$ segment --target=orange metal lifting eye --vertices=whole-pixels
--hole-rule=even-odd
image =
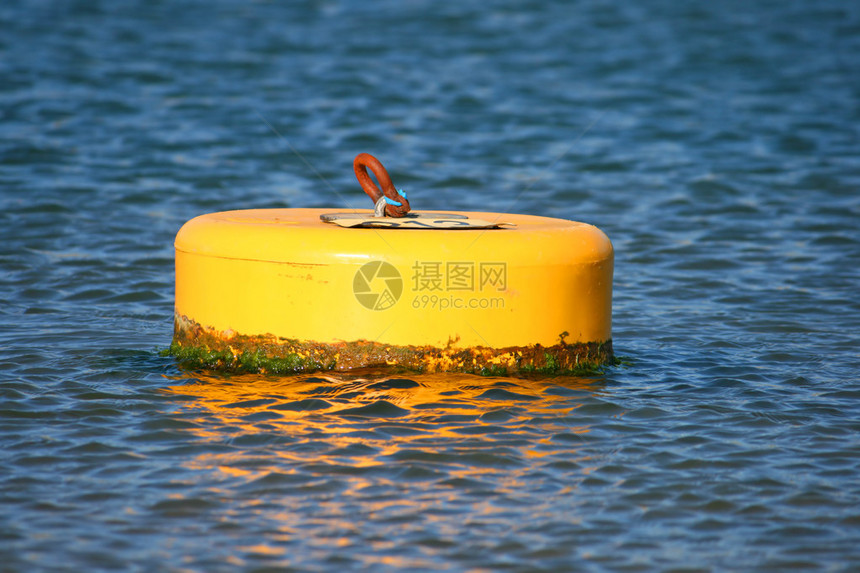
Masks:
[[[405,192],[396,190],[387,171],[378,159],[368,153],[361,153],[354,159],[354,168],[355,174],[362,188],[373,201],[377,211],[377,215],[382,215],[399,218],[405,216],[411,208]],[[373,181],[368,173],[368,168],[373,172],[382,188],[382,192]],[[380,201],[385,202],[380,205]]]

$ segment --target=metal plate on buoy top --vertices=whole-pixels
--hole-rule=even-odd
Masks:
[[[351,228],[388,228],[411,229],[485,229],[502,228],[506,226],[515,226],[515,224],[503,222],[493,222],[480,219],[473,219],[461,214],[429,212],[411,212],[403,217],[394,218],[390,217],[377,217],[364,213],[328,213],[320,215],[321,221],[334,223],[342,227]]]
[[[333,213],[325,213],[320,215],[321,221],[329,222],[343,218],[365,218],[373,216],[373,211],[369,210],[362,210],[360,211]],[[457,213],[429,212],[419,212],[413,211],[406,214],[403,218],[434,218],[457,219],[468,219],[467,216]]]

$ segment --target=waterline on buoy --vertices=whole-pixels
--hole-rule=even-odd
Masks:
[[[425,373],[442,372],[456,372],[498,376],[519,375],[536,373],[548,375],[586,375],[600,372],[603,366],[614,364],[612,342],[569,343],[565,341],[567,333],[560,333],[558,345],[546,346],[538,344],[519,347],[496,348],[477,346],[468,348],[394,345],[365,340],[331,343],[303,341],[280,338],[272,335],[246,335],[205,328],[187,317],[176,315],[173,342],[166,353],[176,357],[185,367],[245,372],[284,374],[331,370],[342,371],[368,367],[387,367]]]

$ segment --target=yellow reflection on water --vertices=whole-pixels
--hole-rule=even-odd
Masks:
[[[481,377],[463,374],[384,376],[373,372],[360,375],[313,375],[281,377],[254,374],[227,376],[197,374],[165,389],[178,397],[190,432],[203,440],[232,446],[228,451],[206,451],[186,463],[193,469],[218,473],[225,479],[249,483],[262,478],[273,479],[275,488],[310,488],[336,480],[343,495],[363,497],[371,488],[401,479],[431,479],[457,487],[459,480],[479,480],[491,477],[497,492],[514,491],[525,486],[519,472],[550,461],[561,452],[567,461],[577,459],[575,443],[553,441],[553,435],[587,433],[590,429],[576,420],[575,410],[600,384],[588,379],[563,377],[539,380]],[[381,501],[371,511],[392,511]],[[412,506],[423,503],[414,498],[408,502]]]
[[[289,429],[297,423],[305,429],[317,428],[331,435],[355,432],[356,420],[374,421],[384,426],[388,422],[434,423],[433,427],[422,427],[422,431],[448,437],[459,426],[454,422],[462,418],[487,425],[512,422],[505,416],[567,415],[580,404],[569,394],[545,391],[552,386],[590,394],[596,384],[592,379],[561,377],[539,380],[482,377],[466,374],[446,373],[421,375],[411,374],[406,377],[376,376],[371,373],[366,376],[309,375],[300,377],[276,377],[254,374],[225,376],[198,374],[166,389],[170,393],[192,398],[184,406],[206,415],[207,422],[200,427],[212,426],[213,417],[230,426],[252,430],[264,425]]]

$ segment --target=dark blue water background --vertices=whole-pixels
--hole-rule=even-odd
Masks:
[[[4,1],[0,9],[0,569],[7,571],[501,570],[506,571],[851,571],[860,566],[860,21],[857,2],[484,1],[114,2]],[[351,174],[351,158],[365,150],[381,158],[418,209],[494,210],[542,214],[594,223],[610,235],[616,249],[613,343],[627,364],[590,379],[521,380],[470,376],[306,375],[288,378],[187,373],[157,352],[169,344],[172,329],[173,237],[185,220],[207,212],[240,208],[369,206]]]

